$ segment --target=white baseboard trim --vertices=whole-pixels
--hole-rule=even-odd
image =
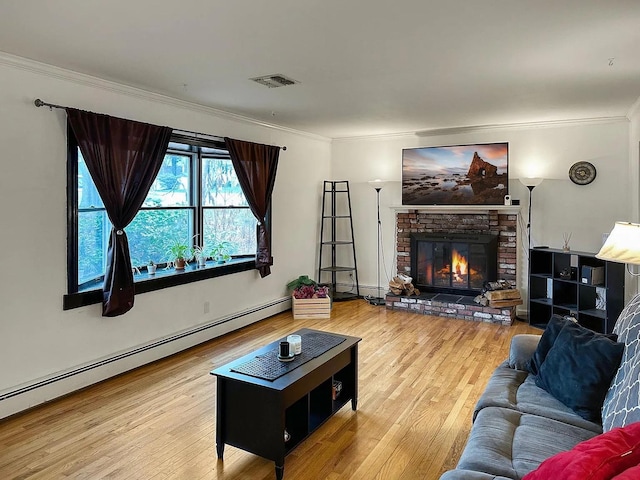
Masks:
[[[284,297],[267,303],[211,321],[140,346],[117,353],[107,357],[54,374],[0,393],[0,419],[10,416],[120,374],[166,357],[292,308],[290,297]]]

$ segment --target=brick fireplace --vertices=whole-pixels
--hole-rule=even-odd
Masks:
[[[487,207],[480,210],[476,207],[468,209],[458,207],[449,211],[445,208],[430,207],[418,209],[406,209],[396,213],[397,264],[398,272],[411,276],[411,258],[412,234],[463,234],[496,236],[498,241],[496,270],[498,279],[516,280],[517,246],[517,209],[512,207],[508,209]],[[386,296],[387,308],[408,310],[429,315],[443,316],[511,325],[515,317],[515,308],[506,308],[500,309],[485,307],[473,302],[473,297],[461,295],[424,293],[417,297],[403,297],[390,294]]]

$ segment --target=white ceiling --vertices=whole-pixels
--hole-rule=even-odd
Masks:
[[[626,116],[640,96],[640,0],[272,0],[44,0],[0,0],[0,51],[250,117],[257,120],[334,138],[415,131],[462,126],[565,120]],[[249,81],[250,77],[280,73],[302,82],[297,85],[270,89]]]

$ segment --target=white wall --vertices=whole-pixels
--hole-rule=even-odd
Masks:
[[[330,165],[330,143],[328,139],[259,125],[246,120],[145,92],[9,56],[0,56],[0,141],[2,156],[0,180],[0,216],[3,226],[0,238],[0,251],[4,252],[0,277],[0,397],[21,387],[160,339],[276,302],[284,298],[286,283],[299,275],[314,272],[317,256],[307,248],[317,243],[321,180],[328,178]],[[181,129],[288,147],[280,156],[273,200],[273,254],[275,262],[270,276],[261,280],[256,270],[138,295],[133,310],[120,317],[102,318],[100,304],[67,311],[62,311],[62,299],[66,291],[66,119],[63,111],[34,107],[35,97],[49,102]],[[288,303],[282,303],[208,330],[200,335],[148,353],[30,393],[0,400],[0,418],[76,388],[169,353],[288,308]],[[204,302],[210,302],[210,313],[204,314]]]
[[[633,200],[631,221],[637,223],[640,221],[640,97],[631,110],[629,116],[630,120],[629,139],[630,173],[630,177],[632,185],[631,192]]]
[[[389,275],[395,275],[394,241],[395,213],[390,207],[401,205],[401,156],[403,148],[497,142],[509,141],[509,186],[512,197],[521,199],[522,213],[521,226],[526,226],[528,202],[528,191],[516,178],[539,176],[545,178],[544,182],[533,190],[532,227],[533,244],[561,248],[565,231],[572,234],[570,245],[572,249],[595,252],[601,247],[602,233],[610,231],[615,221],[631,219],[634,201],[630,187],[638,181],[630,176],[631,169],[629,153],[629,121],[625,119],[597,122],[578,122],[570,124],[488,129],[456,134],[433,136],[402,135],[334,140],[332,148],[332,177],[351,181],[353,194],[352,199],[356,216],[354,227],[356,238],[360,283],[365,286],[376,286],[376,252],[375,193],[365,182],[377,178],[392,181],[381,191],[381,220],[383,225],[385,268]],[[593,163],[597,169],[597,178],[591,185],[577,186],[568,179],[570,165],[583,160]],[[526,256],[523,249],[519,249],[519,272],[520,288],[526,291]],[[387,285],[387,276],[383,276],[382,285]]]

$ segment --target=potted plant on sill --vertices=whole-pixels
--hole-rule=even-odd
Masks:
[[[205,267],[206,265],[206,261],[209,256],[205,253],[206,251],[205,247],[197,245],[192,248],[193,255],[196,260],[199,267]]]
[[[180,240],[177,240],[169,247],[168,252],[170,259],[168,266],[172,263],[176,270],[184,270],[186,265],[192,257],[191,248],[188,243]]]
[[[211,253],[211,257],[219,264],[223,264],[231,258],[229,251],[230,251],[231,243],[226,241],[222,241],[213,246]]]
[[[156,274],[157,266],[154,262],[153,260],[150,260],[147,266],[147,271],[148,275],[154,275]]]

